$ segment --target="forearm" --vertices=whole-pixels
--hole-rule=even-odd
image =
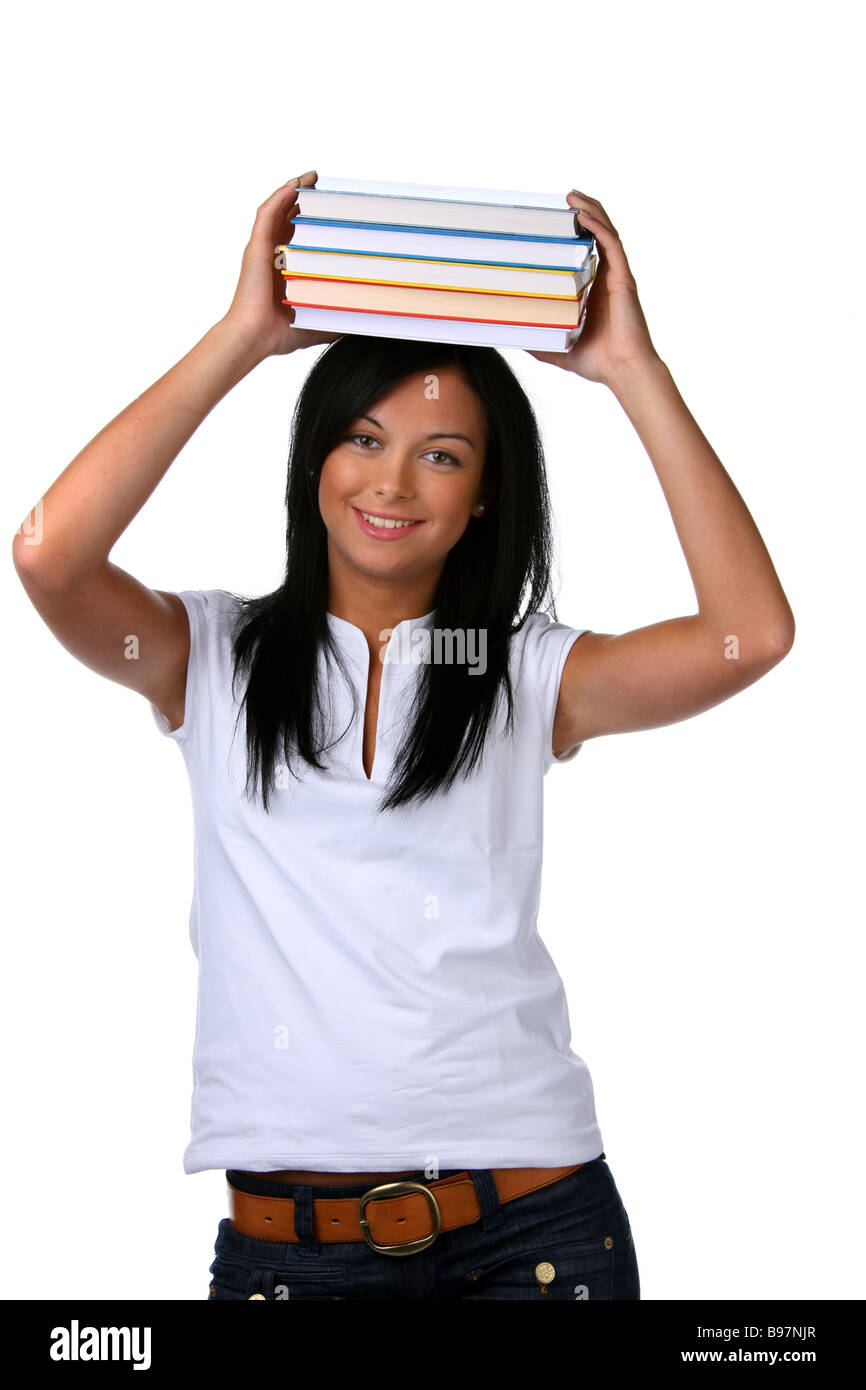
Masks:
[[[112,547],[152,493],[176,457],[214,406],[263,358],[259,346],[224,320],[219,320],[185,356],[103,428],[58,477],[41,499],[41,540],[39,544],[13,545],[16,567],[27,570],[37,582],[59,586],[82,577],[106,564]]]
[[[789,645],[794,635],[794,618],[764,542],[740,494],[685,404],[666,364],[658,358],[648,358],[641,364],[620,371],[608,385],[629,417],[649,456],[661,484],[693,582],[701,618],[722,634],[737,634],[745,647]]]

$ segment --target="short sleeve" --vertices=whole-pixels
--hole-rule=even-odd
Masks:
[[[150,706],[154,721],[160,733],[178,743],[185,743],[200,724],[203,710],[210,702],[214,668],[216,625],[226,606],[227,592],[220,590],[185,590],[177,593],[187,611],[190,633],[190,647],[188,659],[183,723],[173,731],[167,719],[151,701]]]
[[[578,753],[579,747],[563,757],[555,757],[552,750],[553,730],[563,671],[569,653],[575,641],[590,629],[577,629],[552,619],[545,613],[530,614],[524,626],[523,660],[524,676],[531,683],[538,704],[543,740],[541,757],[544,774],[555,764],[569,761]]]

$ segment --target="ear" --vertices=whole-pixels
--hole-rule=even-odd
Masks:
[[[494,501],[496,492],[493,481],[490,477],[484,476],[482,480],[475,505],[473,507],[473,515],[484,515],[490,512]],[[479,513],[478,507],[483,508]]]

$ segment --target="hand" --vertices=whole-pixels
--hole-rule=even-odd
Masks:
[[[636,285],[618,234],[601,204],[588,196],[573,190],[567,196],[569,203],[578,210],[579,224],[595,237],[599,251],[599,266],[587,300],[585,325],[578,340],[565,354],[530,350],[530,355],[573,372],[588,380],[610,384],[620,369],[653,359],[658,360],[638,298]]]
[[[252,338],[261,349],[263,357],[288,353],[298,348],[334,341],[341,335],[322,331],[298,329],[293,326],[295,309],[282,303],[285,296],[284,277],[274,264],[277,245],[289,242],[293,233],[293,219],[297,212],[297,189],[315,184],[318,172],[310,171],[290,180],[266,199],[258,208],[250,239],[243,254],[241,273],[232,303],[223,320],[237,327],[244,335]]]

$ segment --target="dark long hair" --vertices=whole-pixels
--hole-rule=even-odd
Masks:
[[[486,629],[486,672],[462,662],[431,661],[423,663],[404,737],[380,811],[426,800],[477,768],[495,710],[504,699],[508,732],[513,728],[513,695],[508,667],[508,642],[532,611],[555,611],[551,582],[551,518],[542,444],[532,405],[505,359],[493,348],[343,335],[321,352],[305,380],[293,414],[287,485],[287,556],[284,582],[271,594],[241,601],[240,620],[233,636],[234,683],[246,682],[247,796],[258,787],[266,813],[276,765],[283,760],[291,775],[300,775],[304,763],[323,771],[320,755],[329,744],[329,712],[318,681],[319,651],[346,670],[326,617],[329,592],[327,533],[317,502],[321,467],[349,425],[409,375],[437,367],[458,366],[482,406],[487,428],[485,479],[491,482],[492,501],[482,518],[472,517],[463,535],[447,556],[435,597],[435,625],[441,629]]]

